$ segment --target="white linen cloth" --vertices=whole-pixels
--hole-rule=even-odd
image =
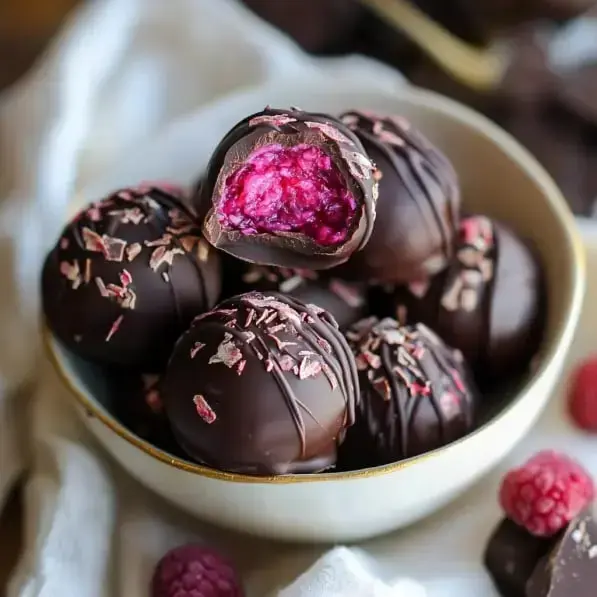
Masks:
[[[3,274],[0,301],[0,506],[15,478],[29,462],[31,468],[26,487],[26,552],[8,593],[14,597],[131,597],[148,595],[148,580],[155,562],[169,548],[207,534],[193,520],[176,525],[177,515],[109,466],[77,422],[64,398],[65,391],[38,350],[39,273],[44,253],[54,241],[76,199],[85,202],[96,197],[79,197],[79,189],[101,184],[104,173],[139,144],[149,143],[174,120],[241,89],[289,79],[313,86],[329,78],[358,77],[370,88],[402,84],[400,76],[383,66],[358,57],[319,61],[306,56],[289,40],[232,0],[93,0],[78,10],[38,67],[0,102],[0,263]],[[341,571],[354,597],[374,595],[371,587],[383,585],[360,564],[346,550],[332,554]],[[300,593],[317,597],[337,595],[323,588]],[[403,589],[397,597],[416,597]]]
[[[38,275],[44,253],[56,237],[75,198],[83,202],[96,197],[80,197],[81,188],[102,188],[104,175],[125,156],[169,131],[169,124],[192,111],[202,111],[236,90],[287,78],[313,86],[331,78],[360,79],[368,88],[389,88],[402,83],[399,76],[380,65],[358,57],[336,60],[317,60],[304,56],[295,45],[231,0],[92,0],[76,13],[43,62],[0,102],[0,264],[3,275],[0,296],[0,506],[9,486],[28,463],[31,468],[26,487],[26,553],[9,590],[9,597],[148,597],[148,582],[155,563],[169,549],[186,542],[201,540],[226,550],[240,563],[250,597],[263,597],[297,577],[321,554],[322,548],[299,548],[234,536],[201,524],[174,510],[141,488],[108,461],[73,416],[62,386],[37,348]],[[478,561],[483,542],[498,514],[494,497],[499,471],[478,490],[414,529],[368,543],[365,547],[381,567],[379,571],[351,550],[332,551],[282,593],[282,597],[334,597],[339,594],[334,582],[353,578],[351,597],[382,595],[407,597],[424,596],[420,585],[407,580],[384,583],[376,577],[383,570],[386,579],[412,575],[425,582],[429,597],[467,596],[488,597],[495,594]],[[531,439],[502,468],[527,456],[530,449],[560,445],[583,458],[596,448],[565,425],[555,405]],[[594,320],[587,321],[580,330],[596,329]],[[597,271],[597,246],[595,242],[593,270]],[[588,335],[581,350],[590,347]]]

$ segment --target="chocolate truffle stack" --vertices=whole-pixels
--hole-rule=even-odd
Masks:
[[[66,228],[47,259],[41,280],[46,321],[56,337],[77,355],[102,366],[120,389],[114,411],[133,432],[173,453],[180,451],[198,463],[230,473],[278,475],[375,466],[413,457],[461,438],[474,428],[482,402],[476,383],[515,369],[525,370],[536,349],[540,331],[540,269],[528,248],[507,228],[482,216],[461,219],[458,176],[447,158],[426,137],[400,116],[351,111],[341,116],[267,108],[240,121],[222,138],[189,198],[169,187],[146,185],[117,192],[83,210]]]

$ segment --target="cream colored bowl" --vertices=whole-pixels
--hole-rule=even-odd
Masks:
[[[187,181],[196,176],[198,163],[205,163],[212,147],[232,123],[267,104],[275,106],[299,105],[305,109],[335,112],[357,107],[403,114],[428,134],[452,159],[461,179],[466,211],[482,212],[505,221],[534,242],[546,268],[549,310],[545,342],[539,367],[522,388],[510,397],[503,411],[467,437],[428,454],[390,465],[353,472],[261,478],[222,473],[174,457],[144,442],[120,425],[105,408],[107,386],[96,368],[77,359],[47,334],[49,353],[66,384],[70,387],[83,421],[111,455],[135,478],[174,504],[212,523],[254,534],[290,540],[343,542],[363,539],[413,523],[447,504],[495,466],[528,431],[546,404],[559,378],[579,317],[584,288],[584,252],[571,215],[554,183],[537,162],[506,133],[470,110],[438,95],[406,87],[386,95],[364,91],[354,84],[309,90],[286,87],[237,95],[221,106],[175,127],[164,138],[102,184],[106,190],[115,185],[159,177]]]

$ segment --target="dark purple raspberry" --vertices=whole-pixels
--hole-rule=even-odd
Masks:
[[[216,552],[203,546],[190,544],[173,549],[164,556],[157,565],[152,582],[152,597],[244,597],[244,592],[236,573],[231,564]]]

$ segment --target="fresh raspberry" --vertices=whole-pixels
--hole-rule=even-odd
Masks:
[[[199,545],[186,545],[170,551],[161,559],[156,568],[152,582],[152,597],[243,597],[244,593],[236,574],[230,563],[212,550]]]
[[[595,492],[594,482],[584,468],[574,460],[565,455],[552,451],[542,451],[529,460],[522,467],[511,470],[504,478],[500,487],[499,500],[504,511],[511,520],[527,529],[531,534],[541,537],[550,537],[563,528],[593,499]]]
[[[570,389],[568,406],[571,417],[578,427],[588,431],[597,432],[597,357],[587,361],[579,367],[573,377]]]

